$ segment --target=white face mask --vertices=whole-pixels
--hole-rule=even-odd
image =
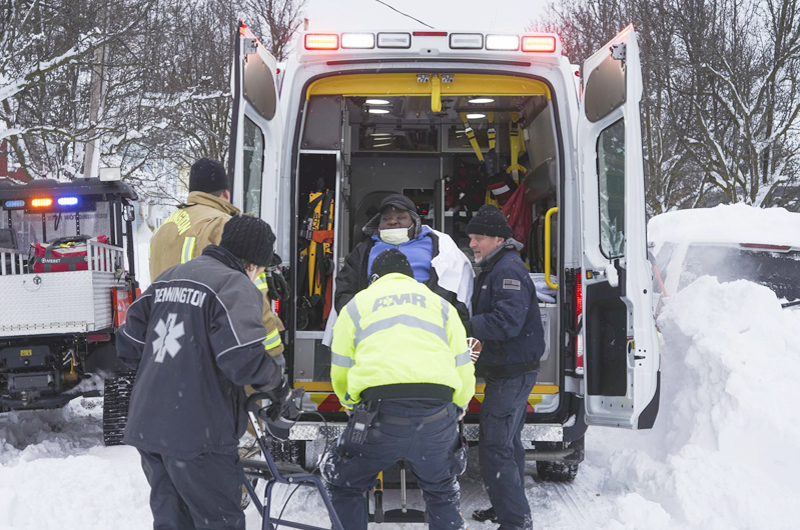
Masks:
[[[409,241],[409,237],[408,234],[409,228],[397,228],[395,229],[384,229],[380,230],[380,239],[385,242],[389,244],[398,245]]]

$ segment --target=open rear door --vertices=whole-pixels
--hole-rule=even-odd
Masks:
[[[234,58],[232,81],[233,105],[230,152],[233,186],[232,203],[243,211],[262,218],[272,226],[276,227],[280,156],[283,144],[282,122],[278,97],[277,62],[243,22],[239,21]]]
[[[651,428],[657,415],[660,389],[660,364],[657,334],[652,313],[652,271],[647,259],[644,175],[639,106],[642,94],[642,81],[636,35],[631,25],[584,63],[584,93],[578,125],[578,145],[580,157],[584,249],[583,262],[584,324],[582,333],[585,346],[586,424],[638,429]]]

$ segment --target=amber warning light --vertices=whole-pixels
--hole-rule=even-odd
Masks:
[[[305,37],[305,48],[308,50],[337,50],[339,47],[339,36],[335,34],[307,34]]]
[[[47,207],[51,206],[53,202],[51,198],[36,198],[31,201],[31,206],[34,207]]]
[[[551,53],[556,51],[556,41],[554,36],[522,36],[522,52],[538,52]]]

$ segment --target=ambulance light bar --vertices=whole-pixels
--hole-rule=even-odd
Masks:
[[[453,50],[479,50],[534,53],[556,53],[559,48],[556,35],[550,34],[529,35],[464,33],[450,33],[438,31],[417,31],[412,33],[400,32],[359,33],[306,34],[304,38],[305,50],[319,51],[383,49],[410,49],[412,45],[412,38],[448,37],[449,48]],[[429,45],[420,43],[421,47]]]
[[[63,206],[73,206],[77,205],[79,201],[77,197],[62,197],[57,199],[57,201],[58,205]]]
[[[516,35],[486,35],[486,50],[507,51],[515,51],[519,50],[519,37]]]
[[[375,47],[375,38],[374,34],[368,33],[343,33],[341,39],[341,47],[344,49],[371,49]]]
[[[411,47],[411,35],[408,33],[378,33],[378,48],[396,48],[407,49]]]

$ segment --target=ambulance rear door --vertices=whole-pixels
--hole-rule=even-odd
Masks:
[[[233,180],[232,203],[243,211],[260,217],[275,228],[277,219],[278,192],[280,155],[283,147],[282,122],[278,97],[277,63],[275,59],[244,23],[240,20],[237,34],[232,75],[233,111],[231,129],[230,155]]]
[[[584,84],[577,131],[583,216],[583,316],[582,337],[585,354],[585,403],[587,424],[636,429],[652,428],[658,409],[660,382],[658,341],[652,313],[652,272],[647,258],[646,235],[645,190],[639,106],[642,94],[642,79],[636,34],[630,25],[584,63]]]

